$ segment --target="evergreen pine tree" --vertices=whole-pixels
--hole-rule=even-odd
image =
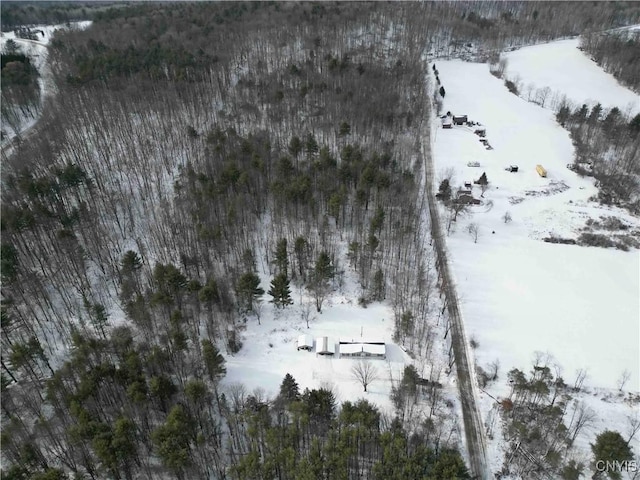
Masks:
[[[288,148],[289,153],[294,157],[294,158],[298,156],[302,150],[302,143],[299,137],[295,136],[293,136],[290,141]]]
[[[288,278],[288,265],[287,242],[287,238],[283,238],[278,241],[274,254],[275,256],[275,263],[279,273],[283,274]]]
[[[257,301],[260,296],[264,294],[264,289],[259,287],[260,281],[258,275],[252,272],[248,272],[242,275],[241,275],[237,283],[237,288],[238,300],[241,311],[245,312],[249,312],[253,311],[254,302]]]
[[[556,120],[560,123],[563,127],[565,123],[569,118],[571,113],[569,108],[567,105],[563,104],[559,109],[556,115]]]
[[[340,125],[339,130],[339,136],[342,137],[350,134],[351,130],[351,126],[346,122],[342,122]]]
[[[444,178],[446,179],[443,179],[439,186],[439,196],[442,200],[447,201],[451,198],[451,188],[449,179]]]
[[[287,373],[284,378],[281,384],[280,389],[279,397],[287,403],[299,400],[300,396],[299,386],[293,376]]]
[[[322,251],[319,256],[316,262],[315,269],[315,273],[318,280],[327,281],[333,277],[333,267],[331,264],[331,259],[326,251]]]
[[[378,269],[374,274],[373,283],[373,300],[378,301],[383,301],[386,295],[385,292],[385,288],[384,275],[382,269]]]
[[[307,258],[308,244],[307,240],[303,237],[297,237],[295,241],[294,250],[298,264],[298,272],[303,279],[305,279],[305,273],[307,262]]]
[[[225,360],[216,347],[210,340],[206,339],[202,341],[202,351],[204,363],[209,377],[212,381],[216,382],[226,374]]]
[[[627,461],[633,459],[633,454],[631,449],[620,433],[616,431],[606,430],[597,436],[595,444],[591,444],[591,448],[594,455],[594,462],[610,463]],[[615,479],[621,478],[620,472],[610,471],[608,474],[610,478]]]
[[[312,133],[308,133],[306,138],[305,141],[305,149],[308,156],[311,156],[317,154],[319,150],[319,147],[317,142],[315,138]]]
[[[283,272],[275,276],[271,284],[271,289],[267,292],[274,298],[270,301],[278,308],[283,308],[293,303],[291,296],[291,291],[289,285],[289,281],[287,277]]]

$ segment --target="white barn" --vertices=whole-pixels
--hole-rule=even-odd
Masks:
[[[298,337],[297,348],[297,350],[303,350],[312,351],[314,346],[313,336],[307,334],[303,334]]]

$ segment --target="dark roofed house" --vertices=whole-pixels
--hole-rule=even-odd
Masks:
[[[470,205],[478,205],[482,203],[481,200],[477,199],[470,195],[466,194],[460,194],[455,201],[457,203],[465,204]]]
[[[468,122],[468,118],[467,115],[459,116],[454,115],[453,118],[453,123],[456,125],[463,125],[467,123]]]

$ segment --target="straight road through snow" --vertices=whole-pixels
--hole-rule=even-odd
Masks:
[[[472,478],[484,480],[490,478],[486,462],[486,450],[483,425],[476,401],[471,366],[468,355],[463,323],[461,318],[455,286],[452,281],[447,258],[444,236],[443,236],[433,187],[434,177],[434,171],[430,145],[431,139],[430,133],[423,138],[422,149],[425,163],[426,185],[426,191],[431,221],[431,232],[437,259],[436,263],[440,276],[451,325],[451,339],[458,380],[458,384],[462,410],[465,436]]]

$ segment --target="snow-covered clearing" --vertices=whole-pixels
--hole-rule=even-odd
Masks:
[[[638,252],[545,243],[542,238],[552,236],[574,238],[587,219],[614,215],[637,231],[640,226],[640,220],[616,209],[606,208],[587,200],[596,192],[592,179],[579,177],[565,167],[573,158],[573,148],[568,133],[556,123],[553,113],[508,92],[502,81],[490,75],[488,65],[451,61],[437,61],[439,75],[446,90],[442,114],[449,111],[454,115],[468,115],[470,121],[481,122],[492,150],[486,149],[474,133],[475,127],[459,126],[444,130],[436,119],[434,155],[437,175],[452,167],[455,173],[453,192],[465,182],[477,180],[484,171],[490,183],[482,205],[471,207],[471,214],[458,219],[447,239],[467,334],[479,344],[474,351],[476,363],[486,370],[489,363],[497,359],[500,363],[499,379],[480,395],[486,423],[493,423],[495,402],[489,395],[499,398],[508,394],[506,374],[512,367],[529,372],[536,352],[552,355],[567,383],[573,385],[577,369],[588,369],[587,392],[580,395],[598,414],[597,424],[581,433],[576,440],[579,454],[588,460],[590,453],[588,444],[605,428],[619,430],[624,436],[628,425],[627,416],[637,411],[637,406],[622,400],[628,393],[618,394],[617,381],[626,369],[631,375],[624,392],[638,392],[640,388],[639,320],[640,260]],[[582,72],[563,58],[567,41],[521,50],[515,62],[509,64],[509,71],[536,72],[536,78],[522,77],[523,82],[544,82],[546,68],[555,68],[550,78],[569,83],[569,77],[583,78],[589,86],[593,62]],[[633,98],[628,92],[618,97],[597,97],[596,93],[620,91],[613,77],[607,76],[609,83],[594,91],[575,83],[569,91],[581,102],[589,98],[605,103],[623,106]],[[501,445],[496,438],[489,448],[495,471],[501,463]],[[559,58],[537,63],[537,48],[543,48],[550,56],[557,50]],[[466,230],[472,221],[480,227],[477,244]],[[544,165],[548,173],[546,178],[539,177],[536,164]],[[508,210],[514,220],[506,224],[502,218]],[[480,187],[474,184],[473,194],[477,199],[481,196]],[[504,169],[516,164],[520,170],[514,174]],[[631,447],[640,453],[640,443],[636,438]],[[468,167],[467,162],[478,161],[481,168]],[[498,423],[491,433],[500,437]],[[532,60],[525,57],[526,51],[532,52]]]
[[[585,103],[591,106],[599,102],[606,110],[616,106],[622,111],[634,115],[640,112],[640,96],[617,82],[613,76],[605,72],[587,55],[578,48],[580,41],[576,38],[527,47],[503,54],[502,57],[508,59],[505,77],[521,83],[521,91],[526,91],[531,85],[535,89],[550,88],[550,97],[565,96],[571,102],[578,106]]]
[[[292,288],[292,294],[295,304],[284,310],[276,310],[272,304],[267,303],[270,297],[265,294],[260,323],[252,316],[248,321],[247,329],[243,334],[243,347],[236,355],[227,357],[227,373],[224,384],[243,383],[249,391],[261,387],[270,398],[276,396],[285,373],[289,373],[296,379],[301,389],[327,387],[331,389],[339,402],[364,398],[390,413],[392,408],[390,399],[391,379],[400,380],[405,364],[411,363],[410,357],[392,342],[393,326],[393,312],[388,306],[378,303],[371,304],[365,309],[357,304],[358,291],[348,292],[348,280],[343,293],[330,298],[330,304],[324,306],[320,315],[312,304],[308,330],[301,314],[300,296],[296,288]],[[314,338],[326,336],[333,342],[363,338],[367,340],[381,340],[386,342],[387,360],[370,360],[377,370],[379,379],[371,384],[365,393],[362,386],[353,379],[351,368],[358,361],[350,358],[340,358],[337,353],[332,357],[297,349],[297,340],[301,334],[309,334]],[[314,302],[305,295],[302,302]],[[268,284],[264,281],[262,286],[268,288]]]

